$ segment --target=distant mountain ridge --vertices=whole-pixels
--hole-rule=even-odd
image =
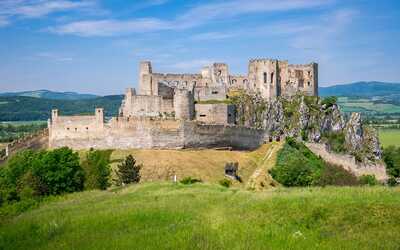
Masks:
[[[59,92],[47,90],[36,90],[32,91],[11,92],[1,93],[0,92],[0,96],[4,97],[17,96],[21,96],[39,98],[54,100],[84,100],[98,98],[99,96],[92,94],[84,94],[73,92]]]
[[[356,82],[354,83],[337,85],[325,87],[319,87],[319,96],[351,96],[368,97],[377,96],[396,95],[400,95],[400,83],[376,82],[378,81],[365,82]]]

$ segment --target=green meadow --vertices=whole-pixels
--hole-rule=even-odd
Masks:
[[[400,146],[400,129],[381,128],[380,130],[379,128],[379,138],[381,143],[383,147],[392,146]]]
[[[270,191],[256,192],[210,184],[200,184],[188,185],[168,183],[147,183],[108,191],[89,191],[51,198],[37,207],[19,215],[6,216],[3,210],[0,225],[0,249],[398,249],[400,242],[400,188],[374,187],[278,188]]]

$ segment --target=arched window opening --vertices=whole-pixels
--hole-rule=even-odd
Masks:
[[[271,74],[271,83],[273,83],[274,73],[273,71]]]
[[[267,81],[267,74],[265,71],[263,75],[264,77],[264,82],[266,85]]]

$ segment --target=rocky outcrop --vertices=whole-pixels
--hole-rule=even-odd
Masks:
[[[363,142],[363,130],[362,126],[361,115],[358,113],[352,113],[352,114],[349,120],[346,125],[345,130],[345,134],[346,144],[349,149],[354,152],[361,150]]]
[[[246,97],[247,105],[241,105],[243,111],[239,114],[238,119],[245,122],[246,125],[252,126],[257,124],[259,128],[265,129],[267,135],[272,136],[290,136],[305,141],[319,143],[326,143],[333,138],[339,141],[342,146],[340,149],[355,156],[357,160],[362,162],[373,161],[381,159],[382,155],[378,138],[376,132],[371,128],[364,128],[361,118],[360,113],[353,113],[347,123],[334,98],[321,100],[320,98],[316,97],[298,95],[288,98],[279,98],[271,102],[263,103],[259,101],[257,96],[252,98]],[[262,109],[260,104],[262,103]]]

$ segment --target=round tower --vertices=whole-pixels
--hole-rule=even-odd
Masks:
[[[174,94],[174,104],[175,118],[181,120],[192,120],[194,116],[194,97],[193,92],[186,89],[180,89],[176,88]]]

